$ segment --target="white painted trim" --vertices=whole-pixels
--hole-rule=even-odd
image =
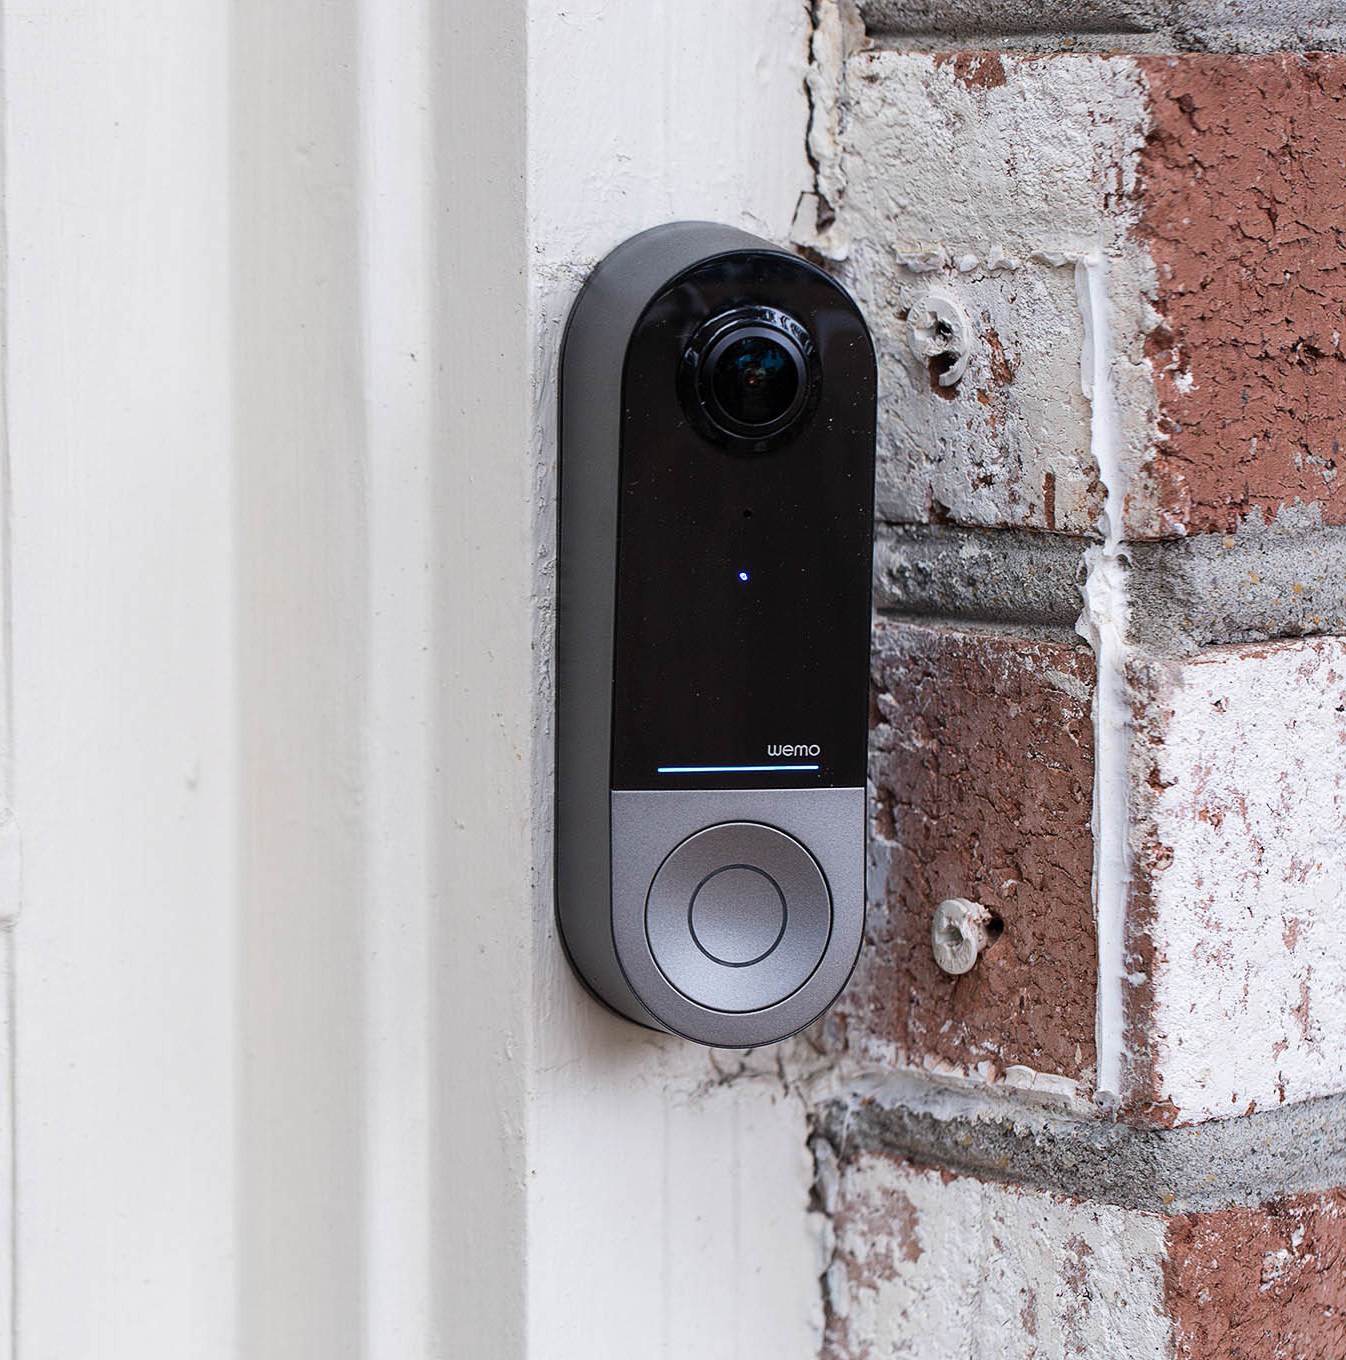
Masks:
[[[629,233],[670,217],[718,217],[783,241],[811,173],[806,157],[808,13],[767,0],[554,5],[508,0],[489,14],[423,0],[160,0],[105,12],[60,0],[37,11],[6,5],[6,430],[12,447],[14,804],[25,835],[25,915],[7,932],[12,884],[0,844],[0,956],[12,946],[17,1027],[0,1026],[0,1070],[14,1043],[20,1352],[69,1356],[550,1360],[815,1355],[821,1318],[805,1109],[767,1054],[749,1064],[646,1033],[601,1011],[570,977],[551,926],[550,677],[555,351],[568,304],[592,261]],[[0,822],[12,735],[0,726]],[[4,1238],[5,1126],[0,1113],[0,1238]]]
[[[0,159],[0,298],[7,300],[0,308],[0,1360],[13,1360],[17,1347],[17,1193],[14,933],[22,904],[22,852],[20,831],[13,810],[14,724],[13,720],[12,535],[13,504],[10,459],[9,391],[10,387],[8,181],[9,132],[6,68],[9,58],[3,23],[0,18]]]
[[[528,200],[536,555],[539,657],[544,658],[533,754],[537,801],[534,826],[534,1066],[528,1106],[528,1265],[529,1355],[550,1360],[624,1360],[628,1357],[813,1360],[820,1344],[824,1234],[808,1210],[812,1172],[805,1104],[780,1076],[774,1049],[744,1060],[645,1032],[600,1010],[569,974],[553,929],[550,875],[550,612],[554,545],[555,364],[566,312],[588,268],[623,238],[662,221],[702,218],[740,225],[783,244],[812,175],[806,152],[809,112],[805,86],[811,36],[807,7],[770,0],[645,0],[637,6],[585,0],[558,6],[533,1],[529,17]]]
[[[366,483],[369,548],[368,709],[364,731],[368,892],[364,925],[364,1150],[362,1356],[367,1360],[407,1360],[431,1355],[436,1268],[432,1214],[437,1152],[430,1134],[430,1091],[436,1045],[431,984],[431,819],[432,757],[428,742],[435,697],[433,658],[428,647],[433,604],[429,566],[436,532],[430,504],[434,465],[439,452],[434,421],[435,370],[432,336],[436,306],[432,247],[433,135],[429,5],[423,0],[360,0],[358,33],[359,211],[364,419],[368,452]]]
[[[16,1241],[15,1349],[20,1356],[181,1355],[218,1360],[236,1355],[236,959],[237,841],[229,230],[229,9],[218,0],[155,0],[93,11],[71,0],[46,5],[4,5],[5,372],[11,613],[6,623],[14,727],[3,738],[16,818],[24,833],[23,912],[4,939],[12,972]]]
[[[541,673],[534,642],[539,610],[534,533],[537,475],[531,455],[533,419],[526,212],[526,0],[504,0],[488,16],[459,3],[435,8],[430,42],[435,139],[431,199],[434,260],[430,298],[435,372],[431,644],[436,688],[429,735],[435,776],[430,808],[431,1022],[435,1051],[429,1127],[436,1160],[432,1210],[436,1296],[432,1353],[459,1360],[521,1360],[529,1354],[525,1269],[530,1184],[526,1148],[535,1069],[533,918],[539,899],[533,828],[545,811],[535,769]]]
[[[17,1225],[15,1206],[17,1168],[15,1153],[15,1103],[17,1088],[15,1076],[14,933],[12,925],[0,928],[0,1360],[12,1360],[17,1351],[16,1271]]]

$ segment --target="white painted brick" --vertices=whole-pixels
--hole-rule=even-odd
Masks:
[[[1340,1017],[1346,1010],[1346,640],[1316,639],[1211,651],[1186,662],[1151,667],[1139,756],[1153,771],[1137,781],[1151,806],[1137,832],[1140,861],[1152,865],[1153,1003],[1139,1036],[1152,1048],[1159,1099],[1173,1102],[1184,1119],[1226,1116],[1346,1089],[1346,1049],[1340,1042]]]
[[[832,1360],[965,1360],[969,1357],[994,1357],[998,1360],[1063,1360],[1068,1356],[1110,1357],[1114,1360],[1158,1360],[1172,1356],[1171,1327],[1164,1304],[1165,1227],[1160,1216],[1065,1199],[1037,1190],[989,1184],[967,1177],[950,1178],[875,1154],[860,1154],[842,1170],[835,1221],[837,1250],[827,1277],[830,1309],[827,1356]]]
[[[1151,265],[1132,235],[1136,163],[1148,117],[1144,86],[1133,60],[1084,56],[1038,59],[961,54],[959,58],[877,51],[853,55],[846,74],[847,113],[839,169],[823,164],[819,181],[845,186],[829,249],[847,256],[846,276],[875,324],[881,352],[880,511],[902,520],[951,517],[962,523],[1091,531],[1102,511],[1103,493],[1090,447],[1090,408],[1081,374],[1086,348],[1086,303],[1077,295],[1073,269],[1086,259],[1106,275],[1114,370],[1128,468],[1141,469],[1148,453],[1154,395],[1143,345]],[[960,298],[977,332],[972,362],[953,399],[932,392],[924,361],[912,355],[905,339],[905,310],[931,284]]]
[[[1133,61],[1086,56],[1053,59],[998,57],[1004,84],[979,88],[953,57],[878,51],[853,56],[846,81],[850,105],[845,146],[848,213],[873,246],[904,254],[944,244],[960,253],[998,246],[1006,255],[1026,257],[1043,250],[1082,251],[1113,237],[1131,191],[1141,132],[1148,120],[1145,88]],[[858,230],[851,236],[858,249],[862,241]]]
[[[878,487],[881,513],[903,523],[930,519],[935,502],[957,510],[959,520],[994,523],[1004,519],[1048,528],[1089,526],[1100,511],[1103,490],[1093,473],[1089,442],[1091,408],[1081,388],[1079,362],[1085,335],[1072,261],[1056,265],[1028,261],[989,269],[981,257],[965,256],[958,266],[932,273],[895,264],[888,278],[889,302],[874,314],[874,334],[884,374],[881,429],[889,455],[881,463]],[[927,361],[910,345],[906,315],[929,295],[933,278],[966,309],[974,334],[965,374],[956,386],[935,391]],[[911,459],[920,458],[922,475],[912,477]]]

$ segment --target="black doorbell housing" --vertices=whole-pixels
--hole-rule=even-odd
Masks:
[[[623,243],[596,268],[573,307],[562,349],[555,892],[560,931],[575,971],[598,998],[632,1020],[714,1046],[751,1047],[783,1039],[818,1018],[840,993],[856,961],[864,926],[867,732],[876,382],[874,349],[863,317],[841,286],[812,264],[735,228],[696,222],[663,225]]]

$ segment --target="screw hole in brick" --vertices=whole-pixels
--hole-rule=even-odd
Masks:
[[[1003,918],[995,913],[991,913],[986,923],[987,947],[994,945],[1005,932],[1005,924]]]
[[[959,356],[954,353],[946,352],[931,357],[928,362],[928,370],[931,389],[937,395],[946,400],[953,400],[957,394],[957,385],[943,385],[940,380],[959,363]]]

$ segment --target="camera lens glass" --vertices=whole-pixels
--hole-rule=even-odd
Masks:
[[[744,426],[770,426],[790,414],[799,394],[802,375],[795,355],[777,340],[761,333],[733,340],[717,355],[710,382],[716,406],[733,421]]]
[[[787,313],[765,306],[744,306],[712,317],[697,330],[683,357],[680,380],[684,406],[694,423],[712,440],[743,452],[764,452],[790,439],[806,423],[817,403],[820,371],[814,344],[806,328]]]

